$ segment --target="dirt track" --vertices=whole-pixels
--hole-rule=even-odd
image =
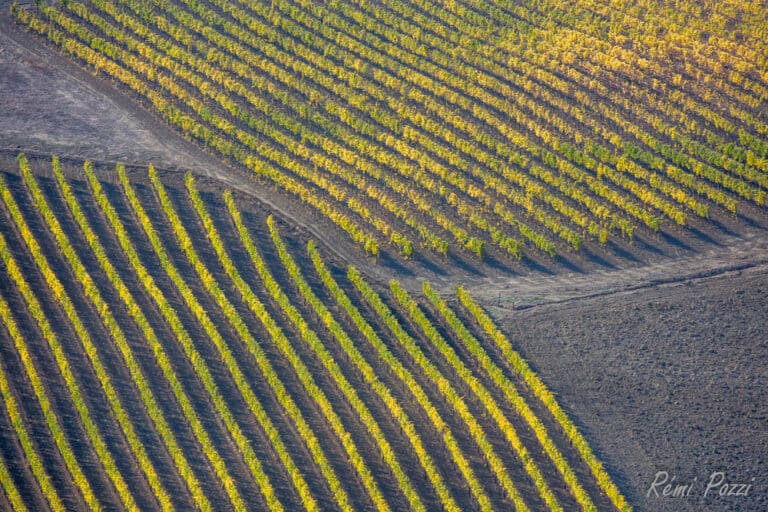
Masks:
[[[565,273],[548,276],[520,276],[508,279],[486,278],[479,283],[468,286],[477,297],[482,297],[486,303],[501,310],[518,310],[541,304],[564,303],[601,296],[640,291],[644,289],[672,285],[685,281],[698,280],[746,269],[765,267],[768,262],[768,238],[762,228],[734,238],[721,245],[688,255],[672,259],[665,259],[649,264],[610,270],[598,270],[583,274]]]
[[[768,506],[768,347],[768,240],[765,211],[748,210],[741,219],[716,214],[714,227],[698,220],[691,235],[669,230],[658,236],[643,234],[632,244],[620,243],[603,251],[596,249],[554,261],[546,259],[525,262],[510,269],[497,265],[444,267],[432,260],[402,264],[384,259],[374,266],[313,212],[200,150],[125,96],[9,25],[8,2],[0,2],[0,145],[8,164],[12,152],[53,153],[78,159],[145,165],[149,160],[170,172],[188,170],[210,178],[209,187],[233,187],[252,195],[301,228],[300,236],[317,238],[339,257],[365,268],[369,275],[382,281],[395,275],[413,287],[424,277],[446,290],[462,282],[485,304],[564,403],[638,510],[765,510]],[[684,500],[644,498],[657,471],[665,471],[682,483],[697,478],[691,498]],[[733,482],[756,480],[748,498],[702,498],[706,482],[714,471],[723,471]]]
[[[105,164],[117,162],[144,167],[150,162],[160,168],[182,172],[188,171],[216,180],[221,186],[243,191],[256,197],[286,218],[305,228],[339,254],[357,254],[351,241],[346,238],[330,240],[326,235],[333,232],[332,224],[323,220],[313,211],[294,201],[287,201],[270,186],[258,183],[248,171],[232,167],[202,150],[165,124],[161,118],[138,106],[136,100],[118,92],[108,83],[68,61],[55,51],[41,44],[40,39],[22,31],[11,21],[9,8],[12,2],[0,0],[0,120],[0,150],[10,155],[22,151],[30,154],[57,155],[78,160],[86,159]],[[358,262],[365,264],[364,256]]]

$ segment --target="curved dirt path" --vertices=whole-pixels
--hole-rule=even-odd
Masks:
[[[637,290],[710,277],[744,269],[768,265],[768,234],[762,228],[753,228],[740,236],[729,237],[722,245],[689,255],[675,258],[666,258],[650,264],[607,270],[596,270],[583,274],[565,272],[552,276],[518,276],[506,279],[488,278],[467,284],[467,288],[487,305],[500,309],[517,310],[545,304],[568,302],[581,299]]]
[[[64,58],[55,50],[43,44],[41,39],[25,32],[12,21],[9,10],[12,1],[0,0],[0,113],[0,152],[13,156],[20,151],[37,156],[56,154],[63,159],[90,160],[108,169],[118,162],[144,169],[150,161],[158,168],[171,172],[190,172],[208,178],[220,188],[231,188],[255,197],[293,225],[300,226],[340,258],[349,259],[358,266],[367,266],[369,261],[347,237],[339,236],[332,224],[317,213],[267,184],[260,183],[247,171],[230,165],[181,136],[156,115],[137,105],[136,99],[121,93],[100,78]]]

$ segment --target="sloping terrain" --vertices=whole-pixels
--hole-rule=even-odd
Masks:
[[[655,233],[664,225],[686,226],[694,218],[708,218],[716,212],[738,213],[747,203],[763,207],[768,189],[768,124],[763,106],[768,94],[760,2],[718,6],[718,19],[694,2],[672,12],[664,5],[614,7],[586,1],[567,6],[469,1],[465,5],[394,1],[385,5],[343,0],[330,5],[284,0],[269,2],[113,2],[96,0],[11,9],[16,22],[46,39],[76,61],[105,76],[190,139],[246,169],[327,218],[368,253],[376,257],[386,245],[406,259],[417,253],[490,257],[505,262],[533,254],[553,255],[619,239],[631,241],[640,227]]]
[[[348,238],[328,235],[335,232],[331,222],[320,218],[309,209],[277,192],[274,188],[253,180],[250,171],[230,166],[206,153],[164,125],[158,116],[137,106],[135,102],[94,75],[63,60],[55,50],[42,45],[40,40],[20,29],[11,19],[7,6],[0,11],[2,47],[3,86],[0,90],[0,102],[9,114],[0,118],[0,132],[7,158],[13,160],[19,150],[32,154],[70,156],[80,160],[82,155],[111,166],[118,161],[139,166],[151,161],[161,168],[187,170],[203,176],[215,177],[228,187],[254,195],[296,226],[300,226],[333,251],[377,278],[385,280],[395,276],[406,281],[420,276],[450,290],[455,282],[482,283],[482,287],[504,283],[507,276],[558,276],[555,280],[581,279],[591,287],[593,272],[608,272],[630,268],[640,268],[660,263],[668,266],[659,273],[675,272],[671,260],[689,256],[704,260],[714,250],[741,247],[740,239],[761,240],[766,224],[765,211],[742,203],[737,216],[713,209],[708,219],[690,219],[686,229],[663,225],[658,234],[638,229],[631,244],[616,238],[603,246],[586,245],[577,253],[566,251],[552,258],[527,253],[521,262],[498,261],[488,254],[483,262],[452,253],[448,260],[417,253],[408,261],[392,258],[384,246],[375,266],[363,258]],[[551,289],[552,281],[543,281],[541,285]]]
[[[583,154],[558,152],[576,135],[619,150],[602,161],[600,147],[579,142],[586,155],[617,171],[615,157],[626,156],[652,173],[631,180],[686,215],[684,228],[654,205],[648,225],[638,218],[630,241],[614,224],[605,243],[569,221],[562,223],[582,239],[577,252],[566,238],[548,230],[534,211],[512,205],[512,212],[529,223],[558,248],[554,258],[524,242],[521,261],[507,254],[475,223],[468,231],[483,243],[482,260],[447,230],[439,235],[451,244],[447,256],[420,245],[418,231],[385,212],[382,218],[406,235],[417,250],[403,259],[403,240],[400,243],[368,226],[368,235],[377,239],[378,257],[367,257],[357,244],[316,208],[294,198],[269,181],[185,137],[118,80],[71,62],[38,35],[27,33],[10,16],[10,2],[0,1],[0,171],[24,212],[32,212],[30,228],[54,263],[54,273],[65,275],[63,287],[72,292],[74,312],[85,315],[83,327],[103,353],[118,396],[134,425],[140,425],[134,445],[55,293],[42,300],[54,332],[67,340],[65,357],[70,358],[99,434],[89,430],[37,322],[5,269],[0,290],[18,319],[20,338],[30,342],[31,360],[39,366],[44,392],[49,393],[55,420],[41,412],[37,392],[5,322],[0,362],[10,366],[9,396],[16,395],[31,444],[26,448],[9,415],[10,401],[3,410],[0,476],[21,483],[21,497],[0,493],[0,510],[26,501],[32,510],[58,492],[62,509],[84,508],[87,503],[127,508],[133,498],[139,508],[155,508],[163,504],[163,489],[172,506],[236,503],[238,496],[252,507],[266,508],[270,481],[286,510],[313,503],[322,509],[339,507],[345,493],[336,494],[316,455],[327,450],[328,467],[337,472],[352,508],[375,509],[376,486],[391,509],[414,508],[419,499],[429,510],[445,505],[450,494],[462,510],[487,504],[498,510],[512,509],[511,487],[501,480],[464,421],[427,379],[419,381],[455,433],[460,451],[450,452],[434,423],[422,433],[427,452],[433,454],[438,473],[431,474],[415,451],[413,438],[376,391],[366,387],[364,373],[354,370],[341,345],[331,350],[401,460],[405,480],[387,462],[368,456],[382,452],[373,434],[317,355],[310,368],[344,426],[353,426],[351,445],[343,443],[309,398],[296,401],[319,439],[336,439],[318,452],[304,447],[295,416],[266,400],[268,418],[282,411],[276,427],[307,485],[286,467],[286,458],[250,407],[226,359],[156,256],[142,260],[163,290],[170,290],[170,309],[180,309],[182,324],[196,342],[225,401],[217,404],[181,345],[166,345],[182,382],[188,383],[192,409],[184,409],[149,345],[141,348],[142,334],[130,312],[119,306],[115,317],[120,326],[133,325],[127,338],[160,399],[153,417],[102,315],[76,283],[79,275],[67,263],[18,173],[17,152],[24,152],[65,231],[79,241],[75,248],[101,289],[111,289],[74,220],[50,170],[50,154],[62,155],[62,169],[122,276],[132,274],[126,255],[95,204],[81,162],[93,160],[97,177],[127,222],[130,238],[141,240],[140,252],[157,251],[132,213],[114,166],[121,160],[162,241],[172,244],[171,257],[191,283],[200,278],[165,217],[145,162],[153,161],[204,263],[217,266],[218,256],[190,200],[182,173],[190,170],[246,281],[259,289],[266,277],[251,269],[220,193],[231,189],[278,285],[322,340],[334,339],[312,303],[302,296],[276,250],[264,219],[272,214],[289,251],[342,328],[373,354],[376,349],[333,299],[305,251],[308,240],[318,240],[318,250],[365,319],[388,344],[397,338],[342,270],[351,262],[396,313],[406,332],[422,341],[429,339],[402,303],[387,290],[386,282],[395,277],[425,310],[430,323],[454,346],[463,346],[435,305],[419,289],[425,279],[449,301],[487,350],[495,343],[456,299],[456,285],[463,284],[491,316],[553,393],[636,511],[761,510],[766,508],[766,212],[759,194],[765,164],[765,59],[760,53],[761,2],[667,5],[638,2],[620,8],[632,10],[619,24],[621,10],[596,3],[582,2],[579,13],[592,12],[594,25],[571,19],[557,29],[534,31],[566,53],[548,55],[549,60],[534,61],[541,47],[531,47],[510,69],[534,70],[521,88],[511,82],[502,94],[512,94],[529,118],[512,120],[504,109],[493,114],[521,130],[541,154],[549,152],[616,191],[622,192],[621,176],[591,169]],[[531,510],[544,510],[555,501],[566,510],[579,509],[573,490],[523,421],[513,420],[554,498],[549,500],[510,449],[509,439],[495,418],[484,416],[480,394],[441,356],[436,344],[428,356],[466,399],[472,413]],[[542,405],[533,407],[599,511],[614,508]],[[6,209],[1,231],[36,293],[48,286]],[[447,98],[414,95],[402,136],[409,144],[445,133],[410,124]],[[244,340],[202,280],[191,288],[204,309],[214,311],[211,329],[221,329],[224,342]],[[275,45],[317,44],[292,32],[287,19],[307,2],[277,2]],[[690,496],[680,498],[646,496],[660,470],[682,484],[695,481]],[[150,292],[139,293],[159,342],[178,339]],[[721,470],[731,483],[751,483],[748,496],[703,496],[707,480]],[[681,178],[669,165],[702,179],[689,203],[652,174],[664,170],[667,179]],[[263,289],[256,293],[300,347],[302,336],[277,297]],[[585,118],[555,102],[556,88],[573,80],[567,88],[579,100],[603,109]],[[241,315],[253,315],[223,267],[215,267],[214,279]],[[481,362],[462,352],[508,418],[515,416],[508,396],[494,387]],[[464,451],[484,493],[473,492],[454,455]],[[339,69],[368,78],[379,64],[345,59]],[[243,368],[259,399],[275,392],[258,383],[261,369],[253,362]],[[60,422],[76,456],[68,462],[56,437],[49,432],[54,421]],[[423,404],[407,402],[406,413],[420,426],[431,424]],[[427,47],[450,34],[402,32],[402,42],[425,40]],[[96,33],[101,29],[70,1],[68,15]],[[633,153],[634,147],[611,143],[606,127],[651,153]],[[425,145],[420,147],[448,169],[467,170]],[[395,399],[405,397],[401,378],[384,372]],[[609,41],[616,47],[608,53],[584,54],[585,45]],[[254,316],[247,323],[259,342],[271,335]],[[97,441],[100,435],[117,467],[103,465]],[[293,372],[286,392],[301,397],[304,385]],[[491,160],[471,148],[471,161],[481,172]],[[578,81],[596,72],[599,95],[583,96],[593,85]],[[433,58],[414,46],[402,54],[428,63]],[[555,202],[537,203],[541,210],[561,220],[564,214],[553,210]],[[574,75],[561,62],[572,44]],[[156,418],[167,416],[170,434],[163,437]],[[345,22],[370,26],[370,18],[350,16]],[[143,290],[136,274],[125,282],[131,290]],[[117,292],[103,292],[108,304],[121,303]],[[357,446],[363,461],[354,466],[349,452]],[[256,460],[243,455],[249,441],[256,447]],[[448,495],[438,491],[436,474],[446,481]],[[656,9],[663,9],[666,28],[659,28]],[[410,480],[416,490],[417,501],[401,483]],[[275,368],[282,377],[290,373],[290,362]],[[566,197],[574,213],[586,205]],[[456,203],[443,211],[462,219]],[[132,2],[120,2],[127,16],[134,12]],[[640,204],[640,196],[624,189],[630,202]],[[653,56],[638,68],[634,55]],[[267,461],[264,481],[255,460]],[[707,206],[707,217],[698,217],[696,206]],[[480,75],[498,79],[487,65]],[[369,465],[373,481],[359,477]],[[39,449],[41,465],[27,455]],[[622,212],[617,203],[609,207],[614,217]],[[338,29],[338,19],[330,19],[328,31]],[[524,39],[508,41],[507,52]],[[661,144],[642,138],[642,129]],[[467,133],[445,119],[455,133]],[[343,184],[355,198],[354,183]],[[200,430],[189,419],[197,412]],[[524,384],[520,391],[535,404]],[[180,451],[170,450],[176,435]],[[241,424],[246,438],[236,437]]]

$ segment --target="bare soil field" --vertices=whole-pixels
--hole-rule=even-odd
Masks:
[[[492,258],[484,264],[455,257],[446,262],[430,257],[404,262],[385,253],[376,261],[366,257],[325,219],[270,187],[257,182],[245,170],[234,168],[204,152],[136,103],[14,26],[8,18],[8,2],[0,1],[0,166],[15,169],[15,156],[20,150],[31,156],[55,154],[74,160],[90,159],[101,164],[102,174],[116,160],[140,167],[151,161],[167,175],[178,172],[180,186],[186,169],[204,178],[209,192],[231,188],[252,196],[255,208],[268,207],[296,229],[284,234],[296,240],[318,239],[325,249],[382,283],[394,276],[413,288],[424,278],[446,291],[462,283],[485,305],[548,386],[553,390],[637,511],[747,511],[768,509],[768,240],[766,211],[747,206],[736,217],[715,212],[709,221],[694,219],[689,230],[664,229],[656,235],[641,231],[633,242],[612,242],[604,247],[589,245],[578,254],[567,253],[554,259],[536,255],[512,266]],[[719,496],[726,484],[745,484],[746,496]],[[684,485],[685,497],[663,497],[664,484]]]
[[[748,269],[608,295],[533,307],[517,311],[491,307],[491,311],[525,356],[556,393],[605,463],[614,470],[618,482],[638,511],[764,511],[768,505],[768,431],[765,427],[768,420],[768,327],[768,265],[759,265]],[[723,483],[752,485],[747,496],[721,497],[718,472],[724,475]],[[666,471],[667,483],[690,486],[690,494],[683,497],[663,497],[663,485],[652,486],[664,480]]]

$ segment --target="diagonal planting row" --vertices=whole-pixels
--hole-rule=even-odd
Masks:
[[[20,271],[8,248],[5,238],[0,243],[8,273],[27,303],[28,309],[35,319],[55,358],[91,444],[104,464],[104,470],[120,493],[123,506],[127,508],[136,508],[122,474],[117,471],[112,453],[107,448],[106,443],[87,407],[83,390],[69,366],[59,335],[53,328],[29,282]],[[15,199],[11,194],[4,181],[0,181],[0,190],[6,210],[12,219],[40,271],[51,293],[64,310],[86,353],[92,357],[92,361],[104,384],[108,381],[108,377],[98,357],[92,338],[73,302],[50,263],[50,255],[44,254],[40,244],[32,232]],[[63,434],[62,428],[42,387],[36,371],[28,365],[27,370],[50,429],[67,467],[85,503],[91,509],[102,510],[104,505],[96,494],[91,481],[86,478],[83,469],[68,440]],[[26,160],[21,156],[19,166],[26,179],[30,176]],[[51,213],[44,204],[36,203],[36,208],[44,214]],[[31,365],[31,360],[26,352],[21,352],[22,361]],[[92,282],[88,282],[88,287],[92,287]]]
[[[37,12],[15,8],[16,18],[72,55],[132,90],[186,134],[246,166],[322,212],[374,255],[388,241],[406,258],[421,246],[445,255],[451,246],[482,256],[490,247],[517,258],[526,243],[553,255],[560,243],[577,250],[586,238],[604,243],[614,230],[631,239],[637,223],[657,231],[665,221],[685,226],[691,214],[707,218],[712,204],[736,213],[739,197],[763,206],[768,190],[765,124],[754,112],[765,99],[764,77],[749,60],[735,57],[729,74],[711,53],[716,45],[732,48],[720,33],[712,44],[694,44],[687,38],[653,41],[648,31],[649,22],[627,6],[649,46],[627,50],[626,37],[612,32],[603,38],[591,25],[595,11],[620,26],[622,11],[584,1],[569,7],[551,6],[554,16],[562,18],[562,29],[539,7],[474,0],[466,5],[393,1],[386,5],[348,0],[328,6],[309,1],[277,0],[270,3],[210,1],[150,2],[94,0],[39,7]],[[713,94],[705,93],[687,71],[669,78],[656,60],[645,58],[654,41],[680,55],[692,54],[697,65],[729,80],[712,85]],[[671,22],[669,32],[685,31]],[[648,20],[661,17],[652,8]],[[679,22],[697,25],[691,16]]]
[[[13,508],[36,507],[27,497],[38,496],[53,510],[75,509],[330,510],[550,510],[630,508],[586,443],[546,389],[466,292],[458,290],[464,310],[454,309],[426,284],[422,301],[392,281],[391,294],[383,296],[352,266],[346,276],[325,263],[312,241],[303,257],[280,234],[276,219],[253,223],[228,190],[220,199],[204,191],[191,175],[175,189],[152,167],[139,184],[122,164],[107,182],[89,162],[83,165],[84,180],[71,180],[57,157],[52,160],[53,179],[39,177],[21,154],[18,174],[0,179],[2,272],[7,276],[0,291],[3,353],[16,353],[21,363],[0,364],[0,387],[10,428],[0,463],[0,487]],[[41,377],[41,347],[30,350],[24,332],[40,331],[58,372]],[[85,382],[95,382],[107,403],[98,409]],[[12,454],[28,463],[29,472],[12,476],[8,469],[21,463]],[[27,382],[35,400],[21,405],[18,397]],[[78,416],[66,419],[60,395],[71,403]],[[43,446],[55,446],[55,457],[42,457]],[[50,379],[62,379],[63,391],[53,391]],[[74,421],[80,430],[61,426]]]

